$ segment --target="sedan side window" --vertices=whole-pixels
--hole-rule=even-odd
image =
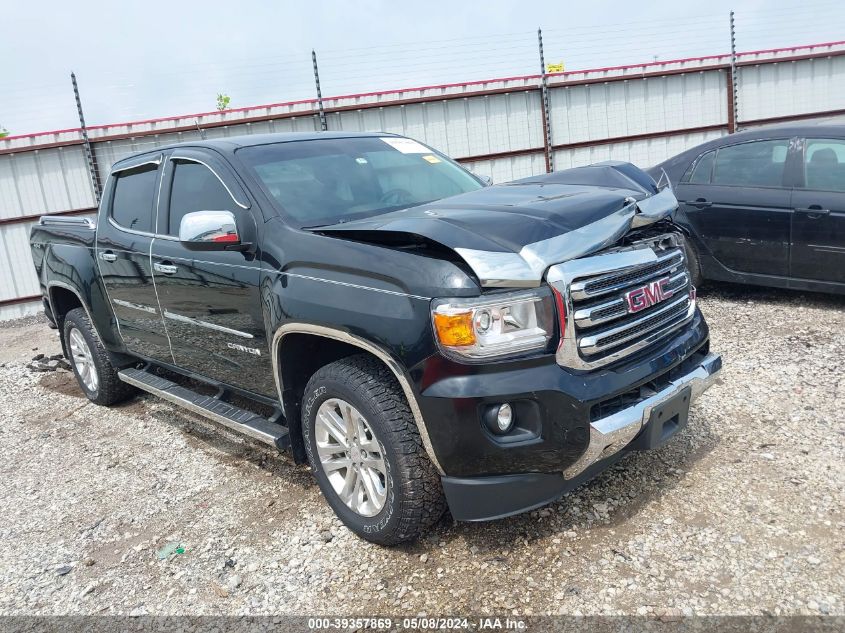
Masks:
[[[130,230],[149,233],[153,232],[153,207],[158,171],[158,165],[152,164],[133,169],[128,169],[116,173],[111,208],[111,216],[115,223],[122,227]]]
[[[190,212],[227,210],[236,213],[236,205],[228,191],[217,177],[209,168],[202,164],[185,160],[187,161],[174,161],[174,171],[170,195],[168,227],[167,235],[178,236],[182,217]]]
[[[788,139],[756,141],[721,148],[717,151],[713,173],[712,184],[725,185],[757,187],[782,187],[785,164],[788,151]]]
[[[810,189],[828,191],[845,191],[845,141],[828,139],[807,139],[805,154],[805,188]]]

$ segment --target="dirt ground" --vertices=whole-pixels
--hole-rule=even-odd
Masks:
[[[845,297],[729,286],[702,292],[701,305],[712,329],[711,349],[723,354],[724,370],[718,383],[695,403],[688,428],[659,450],[631,455],[605,473],[545,509],[487,524],[454,523],[448,516],[419,543],[386,549],[356,539],[334,518],[305,466],[147,395],[108,410],[88,403],[67,371],[32,373],[25,365],[36,353],[59,353],[58,334],[37,317],[0,325],[0,487],[0,614],[487,614],[845,614],[845,494]]]

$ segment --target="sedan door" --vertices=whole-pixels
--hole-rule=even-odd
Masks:
[[[255,256],[257,234],[256,223],[249,200],[228,167],[209,153],[190,149],[180,149],[168,159],[163,183],[158,235],[152,247],[152,267],[159,299],[172,345],[175,365],[204,377],[266,396],[274,396],[276,392],[259,291],[260,266]],[[178,240],[181,219],[187,214],[200,211],[228,211],[236,216],[239,234],[253,246],[246,250],[190,250]]]
[[[804,145],[803,175],[800,186],[793,192],[792,204],[794,208],[790,276],[795,278],[828,282],[845,283],[845,139],[807,138]]]
[[[790,223],[792,213],[786,168],[790,139],[752,141],[711,150],[698,158],[687,179],[676,187],[682,215],[708,254],[732,272],[787,276],[789,269]]]

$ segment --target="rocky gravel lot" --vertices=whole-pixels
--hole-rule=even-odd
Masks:
[[[701,303],[712,330],[712,349],[724,355],[722,379],[695,404],[688,428],[661,450],[633,455],[555,504],[525,515],[489,524],[455,524],[447,516],[424,541],[388,550],[355,539],[333,516],[305,467],[154,398],[141,396],[111,410],[88,404],[66,370],[35,372],[26,367],[34,355],[59,353],[57,334],[36,318],[0,325],[0,614],[455,614],[647,614],[668,617],[685,614],[845,614],[845,494],[845,298],[728,285],[702,292]]]

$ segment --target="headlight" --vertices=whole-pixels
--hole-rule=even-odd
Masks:
[[[471,359],[482,359],[508,356],[546,348],[554,330],[554,312],[551,291],[546,287],[528,292],[508,293],[465,300],[461,299],[435,300],[432,307],[432,316],[435,334],[441,348],[450,355]]]

